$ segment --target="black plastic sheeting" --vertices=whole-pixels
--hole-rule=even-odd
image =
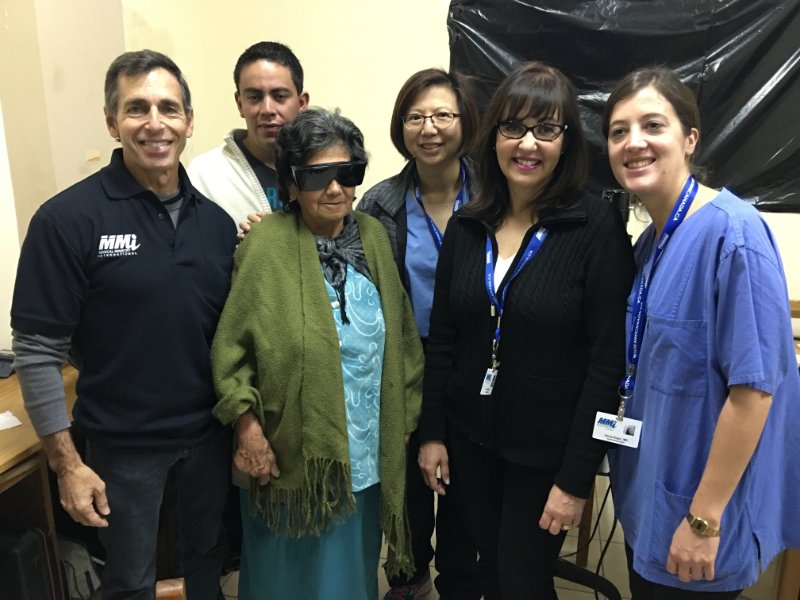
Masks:
[[[452,0],[448,22],[452,69],[475,76],[479,100],[484,107],[497,84],[516,64],[528,60],[542,60],[562,70],[576,85],[580,98],[583,124],[592,148],[593,161],[590,188],[595,191],[618,187],[608,165],[600,121],[605,99],[621,76],[638,67],[662,63],[675,70],[697,95],[702,117],[701,143],[696,162],[711,169],[710,183],[715,187],[725,186],[755,203],[760,210],[800,213],[800,0],[603,0],[591,1],[555,0],[532,2],[524,0]]]

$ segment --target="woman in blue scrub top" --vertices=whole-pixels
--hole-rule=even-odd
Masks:
[[[400,173],[379,183],[366,192],[357,209],[378,218],[387,230],[401,277],[410,299],[422,341],[427,341],[436,266],[443,235],[451,215],[474,195],[475,179],[472,161],[467,157],[478,126],[478,115],[470,84],[462,76],[431,68],[414,73],[399,90],[391,118],[390,135],[395,148],[408,162]],[[440,499],[435,518],[433,494],[421,478],[417,462],[419,441],[413,434],[408,448],[407,503],[415,567],[414,576],[388,578],[391,588],[385,598],[418,599],[431,588],[429,565],[434,555],[431,537],[436,528],[436,587],[441,597],[480,600],[481,594],[478,579],[475,547],[463,522],[454,493]]]
[[[770,231],[755,209],[726,189],[716,190],[701,184],[693,162],[700,136],[699,110],[691,90],[666,68],[647,68],[626,75],[608,99],[603,124],[612,171],[620,184],[643,202],[654,222],[635,243],[637,274],[629,301],[628,376],[621,384],[626,417],[642,422],[639,448],[619,447],[610,453],[614,499],[625,534],[633,599],[735,598],[783,548],[800,544],[799,382],[792,341],[787,287],[778,249]]]

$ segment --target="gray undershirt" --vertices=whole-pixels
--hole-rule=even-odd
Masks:
[[[184,200],[180,190],[177,194],[169,196],[164,196],[158,195],[158,197],[164,207],[167,211],[170,217],[174,227],[177,227],[177,223],[182,205]]]
[[[15,354],[14,368],[17,373],[26,410],[38,436],[42,437],[70,427],[70,422],[67,411],[61,370],[69,355],[71,344],[71,337],[53,337],[24,333],[17,330],[12,330],[12,350]]]

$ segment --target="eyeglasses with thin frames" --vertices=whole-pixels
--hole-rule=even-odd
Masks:
[[[546,122],[539,122],[532,126],[527,126],[523,123],[514,119],[510,119],[497,124],[497,129],[502,136],[511,139],[522,139],[529,132],[533,133],[534,138],[540,141],[554,141],[569,127],[565,123],[564,125]]]
[[[455,119],[461,116],[460,114],[445,111],[441,111],[428,115],[424,115],[416,113],[411,113],[403,116],[402,121],[405,127],[410,130],[418,130],[423,128],[426,120],[430,119],[432,125],[438,129],[447,129],[452,125]]]

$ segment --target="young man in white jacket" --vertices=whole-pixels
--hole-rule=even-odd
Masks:
[[[275,169],[275,139],[283,124],[291,121],[308,107],[309,95],[303,88],[303,71],[299,60],[287,46],[279,43],[262,41],[251,46],[239,57],[234,70],[235,92],[234,97],[241,116],[245,121],[247,129],[234,129],[225,136],[223,144],[195,158],[188,167],[188,173],[194,185],[205,195],[221,206],[237,224],[246,219],[248,214],[256,212],[270,212],[282,210],[282,202],[278,199]]]

